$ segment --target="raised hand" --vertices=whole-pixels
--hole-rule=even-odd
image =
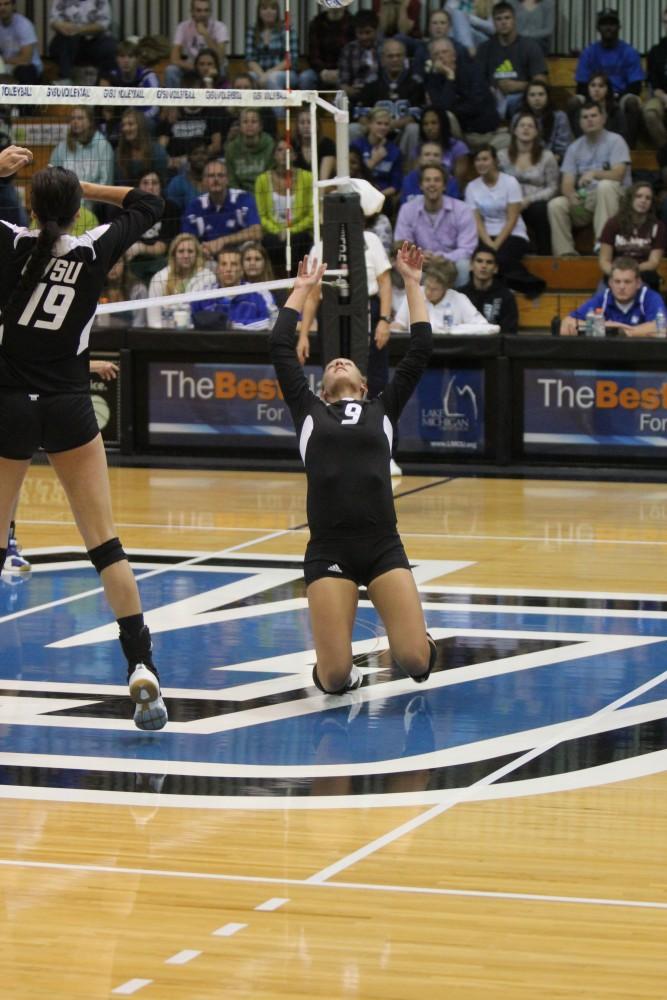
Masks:
[[[297,276],[294,285],[294,289],[305,289],[309,290],[321,282],[327,267],[326,263],[319,264],[316,258],[310,263],[308,256],[305,256],[298,264]]]
[[[405,281],[416,281],[418,285],[421,280],[421,274],[424,257],[424,253],[420,248],[405,241],[396,254],[396,265],[397,269]]]
[[[33,162],[33,154],[29,149],[13,145],[10,145],[0,153],[0,177],[8,176]]]

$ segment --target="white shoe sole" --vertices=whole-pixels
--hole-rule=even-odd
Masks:
[[[144,706],[137,704],[134,715],[134,723],[137,728],[143,731],[151,731],[160,730],[165,727],[168,721],[168,715],[166,707],[162,697],[158,696],[156,700]]]
[[[133,702],[138,705],[145,706],[154,701],[159,697],[160,693],[159,681],[155,674],[143,664],[138,664],[128,679],[129,694]]]

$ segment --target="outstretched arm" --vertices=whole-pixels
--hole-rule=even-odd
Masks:
[[[402,277],[404,282],[411,324],[422,322],[429,322],[427,303],[420,283],[424,254],[421,249],[405,241],[399,249],[396,256],[396,267]]]
[[[292,291],[285,303],[285,307],[293,309],[298,312],[302,312],[307,298],[313,289],[320,286],[322,279],[327,267],[326,263],[318,264],[316,259],[311,263],[306,255],[298,265],[297,275]]]

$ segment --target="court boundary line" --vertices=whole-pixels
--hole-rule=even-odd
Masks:
[[[234,875],[210,872],[182,871],[171,869],[153,869],[87,864],[32,861],[25,859],[0,859],[0,867],[5,868],[13,867],[42,870],[151,877],[187,879],[199,881],[228,882],[255,885],[277,885],[307,888],[398,893],[463,898],[478,898],[501,901],[532,902],[554,904],[600,906],[667,911],[667,901],[649,900],[630,900],[608,897],[574,896],[475,889],[457,889],[440,887],[341,881],[326,881],[314,882],[309,879],[264,876]]]
[[[436,818],[460,803],[470,800],[476,790],[496,783],[502,778],[569,739],[592,721],[608,713],[612,714],[620,707],[641,696],[667,679],[667,668],[647,681],[621,696],[592,714],[579,719],[555,738],[533,748],[465,788],[457,795],[448,797],[425,812],[391,830],[315,873],[307,880],[309,884],[321,884],[341,872]]]

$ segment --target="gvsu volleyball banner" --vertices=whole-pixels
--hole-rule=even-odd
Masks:
[[[400,420],[399,452],[423,453],[427,452],[481,454],[485,447],[485,430],[484,371],[480,368],[428,369],[422,377],[416,390],[407,405]]]
[[[639,372],[566,369],[526,368],[523,373],[524,407],[523,444],[526,453],[571,454],[573,450],[598,454],[602,453],[645,452],[655,454],[655,448],[667,448],[667,371]]]

